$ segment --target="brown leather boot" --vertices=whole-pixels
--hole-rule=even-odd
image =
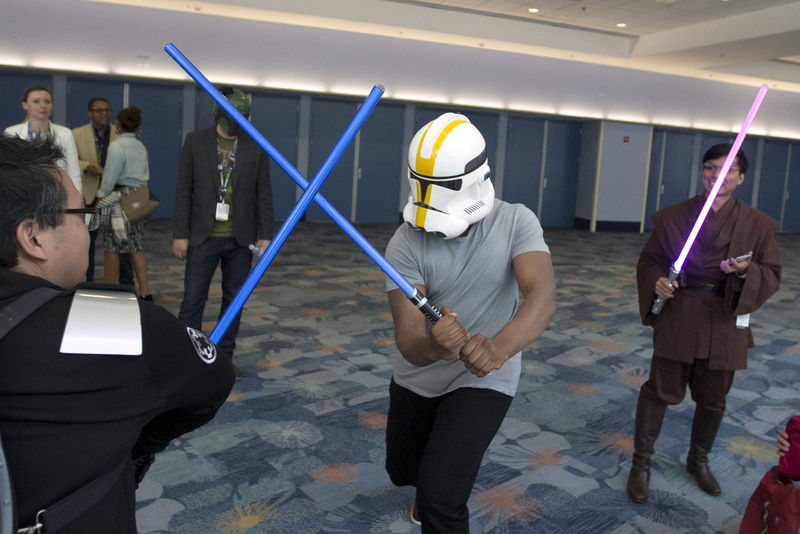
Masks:
[[[631,469],[627,482],[626,491],[630,499],[637,503],[645,502],[649,496],[649,486],[651,459],[655,451],[654,444],[660,432],[667,405],[647,398],[640,392],[636,412],[634,442],[634,452]]]
[[[631,500],[637,503],[643,503],[649,498],[649,486],[651,459],[649,456],[639,455],[634,454],[631,469],[627,481],[626,490],[627,494]]]
[[[686,465],[687,471],[694,476],[700,488],[708,494],[714,496],[721,495],[721,489],[716,479],[709,469],[708,462],[708,454],[712,447],[724,415],[722,412],[698,405],[695,410],[692,427],[692,433],[690,449],[687,456]]]

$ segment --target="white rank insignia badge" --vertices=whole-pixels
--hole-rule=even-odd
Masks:
[[[216,359],[217,353],[215,345],[201,332],[187,326],[187,331],[189,336],[198,355],[203,362],[207,364],[212,364]]]

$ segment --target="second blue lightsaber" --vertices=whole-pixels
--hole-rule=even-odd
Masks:
[[[169,42],[164,49],[194,81],[277,163],[298,186],[305,190],[309,184],[305,179],[292,165],[213,85],[173,44]],[[397,271],[320,193],[313,198],[319,206],[365,253],[404,293],[411,301],[431,322],[435,322],[442,317],[441,312],[420,292]]]

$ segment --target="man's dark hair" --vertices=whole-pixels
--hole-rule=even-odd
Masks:
[[[723,157],[727,157],[732,148],[732,144],[717,144],[707,150],[703,157],[702,163],[711,160]],[[737,154],[737,160],[736,165],[739,167],[742,174],[746,173],[748,166],[748,160],[743,150],[740,148]]]
[[[105,102],[105,103],[110,105],[110,103],[104,98],[99,97],[95,97],[91,99],[90,99],[87,106],[87,111],[91,111],[93,107],[96,102]]]
[[[60,225],[63,221],[67,196],[64,187],[57,177],[58,169],[55,162],[64,157],[62,151],[48,138],[31,141],[3,134],[0,138],[0,268],[9,268],[18,265],[16,231],[22,221],[32,219],[42,227],[53,228]]]

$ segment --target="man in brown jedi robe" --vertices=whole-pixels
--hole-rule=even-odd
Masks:
[[[710,495],[719,495],[722,491],[708,466],[708,456],[723,418],[727,396],[736,370],[746,369],[748,348],[754,346],[748,315],[757,310],[779,287],[781,269],[779,253],[774,237],[778,222],[731,195],[744,180],[748,163],[743,151],[739,151],[683,266],[682,275],[671,284],[666,275],[682,248],[731,149],[730,144],[712,146],[704,155],[702,174],[706,193],[653,213],[654,229],[636,264],[640,314],[644,324],[654,327],[654,349],[649,378],[641,387],[636,411],[633,461],[627,484],[627,494],[634,502],[644,502],[648,499],[651,459],[667,406],[681,403],[688,383],[696,405],[686,466],[703,490]],[[649,311],[656,295],[667,300],[660,314],[654,315]],[[750,253],[751,257],[737,258]]]

